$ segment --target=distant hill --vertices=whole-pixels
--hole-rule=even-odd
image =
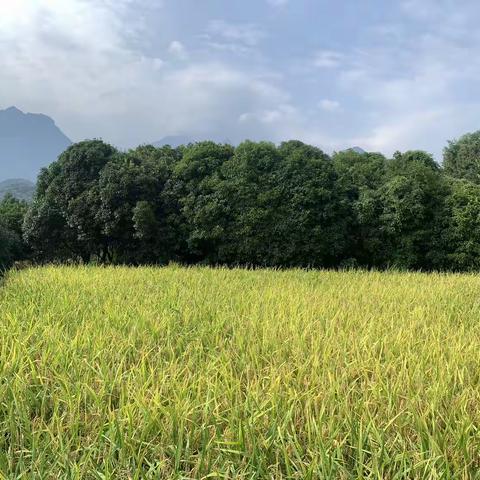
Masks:
[[[35,184],[29,180],[21,179],[8,179],[10,180],[0,181],[0,200],[7,194],[12,194],[16,198],[22,200],[31,201],[35,192]]]
[[[185,136],[168,136],[163,138],[159,141],[153,143],[153,146],[158,147],[162,147],[168,145],[172,147],[172,148],[176,148],[179,146],[183,145],[187,145],[190,143],[194,143],[194,140],[192,138]]]
[[[366,151],[361,148],[357,146],[353,147],[349,149],[352,150],[357,153],[362,155],[368,152],[366,152]]]
[[[47,166],[57,158],[72,142],[56,125],[54,121],[48,116],[41,114],[24,113],[15,107],[11,107],[5,110],[0,110],[0,181],[10,178],[22,178],[30,180],[35,180],[41,168]]]
[[[197,138],[195,139],[188,136],[179,135],[175,136],[167,136],[158,141],[151,144],[156,147],[160,147],[168,145],[172,147],[172,148],[176,148],[182,145],[186,145],[197,142],[210,140],[214,142],[219,143],[231,144],[232,142],[228,139],[218,136],[213,136],[210,138]]]

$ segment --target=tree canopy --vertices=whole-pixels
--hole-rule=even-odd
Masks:
[[[7,268],[16,260],[20,260],[26,257],[28,250],[22,238],[22,231],[24,218],[28,208],[28,204],[24,201],[14,198],[11,194],[7,194],[0,202],[0,270]]]
[[[467,134],[457,140],[449,142],[448,146],[444,149],[444,161],[443,165],[446,173],[451,176],[457,178],[465,179],[480,185],[480,131],[476,132]]]
[[[7,196],[0,204],[0,265],[9,265],[16,259],[28,257],[34,261],[76,261],[121,264],[165,264],[170,262],[279,267],[345,267],[462,270],[480,269],[480,131],[463,137],[447,146],[443,165],[437,164],[431,155],[422,151],[397,152],[389,159],[379,153],[360,153],[354,150],[335,152],[331,157],[318,148],[298,141],[290,141],[279,144],[246,141],[236,147],[212,142],[202,142],[176,148],[144,146],[123,153],[100,140],[84,141],[71,146],[39,176],[35,197],[29,205]]]

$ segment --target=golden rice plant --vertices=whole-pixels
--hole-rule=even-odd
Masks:
[[[0,291],[0,471],[5,479],[318,479],[480,479],[480,276],[404,273],[206,269],[172,267],[164,268],[47,267],[9,273]]]

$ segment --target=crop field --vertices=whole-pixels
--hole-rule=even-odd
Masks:
[[[305,271],[238,270],[171,267],[161,268],[46,267],[8,273],[0,292],[0,478],[77,479],[179,479],[216,478],[239,479],[459,479],[480,478],[480,276],[470,275]]]

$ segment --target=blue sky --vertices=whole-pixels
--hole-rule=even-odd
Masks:
[[[278,141],[295,138],[318,145],[329,152],[355,145],[386,153],[415,148],[427,149],[439,159],[447,141],[480,127],[480,29],[480,3],[468,0],[339,0],[17,0],[0,3],[0,108],[15,105],[24,110],[51,115],[73,140],[99,136],[123,148],[172,135],[186,135],[195,139],[206,138],[227,139],[236,142],[246,138]]]

